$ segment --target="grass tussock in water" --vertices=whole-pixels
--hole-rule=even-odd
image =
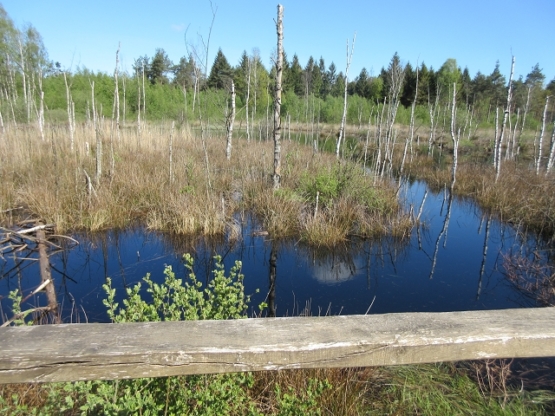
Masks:
[[[235,139],[231,161],[225,158],[225,138],[205,133],[205,147],[198,132],[193,132],[186,127],[171,129],[170,125],[146,125],[138,135],[136,129],[122,129],[118,135],[107,127],[100,132],[102,173],[97,176],[97,140],[93,127],[81,126],[76,132],[72,151],[65,128],[50,127],[43,142],[33,127],[25,126],[8,130],[0,142],[0,221],[5,224],[14,220],[14,208],[23,207],[19,212],[57,224],[58,231],[97,230],[126,227],[134,223],[142,223],[152,229],[184,234],[221,235],[234,228],[236,212],[250,211],[256,214],[262,228],[275,238],[296,237],[314,245],[332,245],[354,236],[367,237],[392,232],[401,237],[413,226],[408,216],[402,212],[393,187],[387,182],[364,176],[361,168],[347,161],[338,161],[328,153],[315,153],[308,147],[287,141],[282,143],[282,188],[276,192],[271,187],[271,175],[273,171],[273,143]]]

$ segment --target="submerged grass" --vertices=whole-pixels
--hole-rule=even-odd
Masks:
[[[83,125],[76,131],[73,151],[64,128],[50,126],[46,134],[48,141],[42,141],[33,126],[10,127],[0,141],[0,222],[6,224],[13,220],[15,214],[29,215],[57,224],[59,232],[122,228],[138,222],[152,229],[182,234],[223,235],[234,221],[234,213],[250,211],[256,214],[263,228],[275,238],[297,237],[311,244],[331,246],[354,235],[365,237],[381,234],[400,227],[405,231],[413,226],[410,221],[399,221],[408,217],[400,208],[393,185],[364,175],[361,168],[348,161],[339,162],[328,153],[314,153],[310,148],[294,142],[284,141],[282,147],[282,189],[273,192],[270,179],[273,168],[273,143],[237,139],[230,162],[225,157],[225,142],[222,137],[208,134],[206,140],[206,153],[199,137],[185,126],[172,131],[169,125],[146,125],[141,131],[122,129],[118,136],[106,126],[102,131],[102,173],[96,181],[96,135],[92,128]],[[315,199],[316,192],[321,195],[318,204]],[[170,166],[170,134],[172,151]]]

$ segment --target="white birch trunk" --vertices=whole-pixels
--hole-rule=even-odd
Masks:
[[[539,175],[543,150],[543,138],[545,130],[547,114],[548,103],[550,96],[546,97],[546,101],[542,117],[542,124],[540,133],[539,138],[538,151],[536,163],[536,174],[538,174]]]
[[[546,175],[549,174],[553,167],[555,159],[555,123],[554,121],[553,128],[551,139],[551,147],[547,166],[546,171]]]
[[[144,65],[143,63],[142,70],[142,79],[143,105],[143,122],[146,121],[146,99],[145,80],[145,70]]]
[[[172,121],[171,129],[170,133],[169,154],[169,178],[170,184],[174,182],[173,163],[173,135],[175,123],[175,121]]]
[[[235,121],[236,111],[236,105],[235,101],[236,99],[235,86],[233,81],[231,81],[231,112],[229,115],[227,122],[227,138],[226,153],[226,157],[228,161],[231,159],[232,144],[233,125]]]
[[[515,62],[515,58],[513,55],[512,60],[511,71],[509,81],[506,106],[504,112],[503,120],[501,128],[500,136],[497,140],[496,146],[496,150],[495,154],[497,158],[496,163],[496,183],[499,177],[501,165],[501,147],[503,143],[505,130],[508,118],[509,118],[510,107],[512,99],[512,82],[514,71]]]
[[[248,58],[248,65],[247,86],[247,91],[245,107],[246,121],[246,129],[247,141],[249,144],[250,140],[250,136],[249,115],[249,104],[250,92],[251,70],[251,60],[252,59]]]
[[[38,126],[42,141],[44,142],[45,141],[44,130],[44,92],[42,88],[42,70],[39,69],[39,75],[38,79],[40,98],[38,116]]]
[[[21,33],[18,38],[20,57],[21,62],[20,63],[22,79],[24,103],[26,108],[27,114],[27,122],[30,123],[30,107],[28,99],[27,91],[26,72],[25,62],[22,43],[21,38]]]
[[[339,159],[340,155],[340,149],[343,138],[344,140],[347,109],[347,103],[348,81],[348,73],[352,58],[352,56],[356,39],[356,32],[352,43],[350,55],[349,52],[349,42],[347,39],[347,49],[346,47],[347,55],[347,59],[345,75],[344,101],[343,111],[339,133],[336,146],[336,158]]]
[[[417,65],[416,74],[416,84],[414,101],[413,101],[411,110],[410,129],[410,134],[409,138],[410,142],[410,160],[412,163],[413,157],[413,146],[414,136],[415,114],[415,110],[416,104],[418,97],[419,72],[419,71],[418,67]]]
[[[74,119],[72,115],[72,100],[70,90],[70,86],[67,81],[67,76],[65,71],[63,74],[66,88],[66,95],[67,107],[68,121],[70,140],[70,148],[73,152],[74,146],[74,128],[73,121]]]
[[[138,102],[137,113],[137,138],[138,142],[139,142],[141,135],[141,85],[139,81],[139,74],[137,70],[137,81],[138,91],[137,98]]]
[[[276,24],[277,34],[277,50],[276,73],[275,86],[274,109],[274,127],[273,131],[274,143],[274,161],[273,184],[273,188],[276,189],[280,188],[281,178],[281,103],[282,83],[283,61],[283,6],[278,3],[277,10],[277,20]]]
[[[460,134],[456,130],[456,82],[453,85],[453,93],[451,111],[451,120],[450,131],[453,144],[453,162],[452,171],[451,194],[453,191],[456,179],[456,174],[458,162],[458,150],[460,138]]]
[[[91,86],[91,102],[92,112],[93,128],[96,132],[97,126],[97,114],[95,104],[95,96],[94,85],[94,81],[89,81]]]
[[[120,44],[118,44],[118,48],[116,52],[116,63],[114,73],[115,88],[114,93],[115,118],[115,124],[116,132],[118,140],[120,140],[120,111],[119,88],[118,74],[119,70],[119,58]]]

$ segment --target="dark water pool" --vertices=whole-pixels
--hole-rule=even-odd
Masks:
[[[149,272],[154,280],[162,281],[164,265],[172,265],[177,273],[183,275],[182,253],[189,252],[194,256],[197,275],[202,282],[209,278],[213,254],[221,254],[228,269],[236,260],[242,260],[247,294],[254,294],[252,301],[253,311],[258,303],[270,300],[270,312],[280,316],[306,314],[319,315],[496,309],[535,306],[535,302],[522,293],[506,279],[503,267],[503,257],[515,252],[536,256],[542,252],[542,243],[531,236],[523,235],[510,225],[505,225],[485,214],[470,201],[453,199],[450,203],[447,192],[431,193],[422,181],[404,185],[400,193],[408,209],[412,205],[416,216],[421,211],[422,225],[405,241],[383,239],[379,241],[353,242],[332,251],[311,250],[296,242],[276,243],[268,236],[253,236],[252,230],[258,227],[247,218],[242,225],[242,239],[233,244],[223,241],[198,241],[137,229],[92,235],[75,235],[80,245],[51,257],[52,270],[58,296],[64,308],[64,320],[98,322],[108,321],[102,301],[105,295],[101,287],[109,275],[120,295]],[[0,264],[0,294],[4,317],[9,315],[10,303],[5,297],[10,290],[20,287],[26,295],[39,285],[40,280],[37,262],[18,262],[8,255]],[[275,278],[270,277],[271,254],[276,255]],[[26,306],[33,306],[44,300],[31,296]]]

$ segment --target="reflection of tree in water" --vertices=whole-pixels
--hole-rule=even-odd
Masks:
[[[440,242],[443,237],[445,237],[444,244],[444,249],[447,241],[447,233],[449,225],[451,213],[453,198],[452,188],[449,193],[448,200],[446,215],[445,216],[442,229],[438,235],[435,245],[434,254],[432,260],[432,265],[430,274],[429,278],[432,279],[434,274],[437,262],[437,258],[439,250]]]
[[[267,299],[268,309],[268,317],[276,317],[275,292],[276,287],[277,267],[277,245],[273,241],[270,255],[269,266],[269,287]]]
[[[482,287],[483,278],[485,270],[488,248],[488,243],[490,231],[491,222],[492,218],[492,214],[490,213],[486,222],[485,235],[483,249],[483,254],[482,259],[479,276],[478,287],[477,292],[476,299],[479,299],[481,293]]]

